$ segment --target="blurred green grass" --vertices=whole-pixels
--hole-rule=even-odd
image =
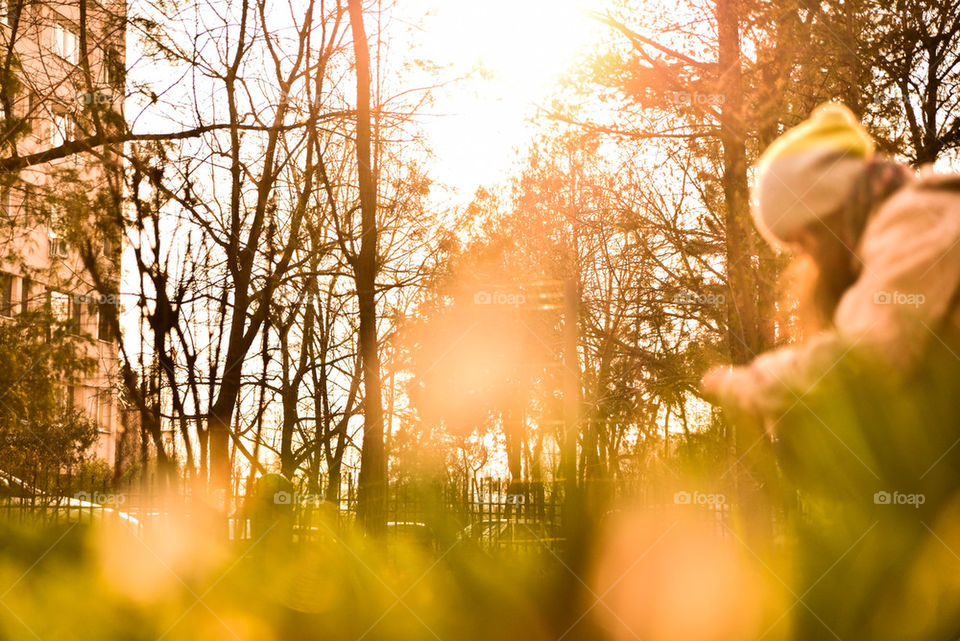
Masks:
[[[499,549],[469,544],[457,535],[464,526],[439,509],[428,520],[438,540],[399,536],[374,539],[320,511],[307,536],[297,536],[288,520],[260,522],[249,539],[229,541],[214,511],[167,515],[139,533],[119,519],[51,525],[40,522],[0,520],[0,637],[7,639],[251,639],[438,640],[522,639],[526,640],[637,639],[656,641],[767,639],[955,639],[960,637],[960,480],[960,367],[956,359],[930,360],[931,367],[909,380],[880,366],[868,354],[852,353],[776,423],[777,441],[753,448],[743,460],[746,471],[727,474],[721,485],[715,451],[699,462],[688,452],[679,468],[682,476],[653,494],[674,497],[673,505],[613,504],[603,516],[585,513],[564,532],[565,542]],[[720,513],[697,501],[701,497],[723,501],[729,510]]]

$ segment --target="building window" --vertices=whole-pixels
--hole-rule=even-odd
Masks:
[[[54,229],[50,229],[50,258],[67,258],[67,242]]]
[[[54,53],[71,64],[77,64],[78,58],[79,40],[76,33],[63,23],[57,22],[53,28],[53,49]]]
[[[98,304],[98,327],[97,336],[99,340],[107,342],[112,342],[113,338],[112,326],[110,322],[109,314],[105,308],[107,304],[105,301]]]
[[[13,292],[13,278],[10,274],[4,273],[0,273],[0,316],[8,317],[12,316],[13,302],[12,298]]]
[[[100,433],[111,433],[110,427],[112,416],[112,411],[111,392],[108,388],[104,390],[98,390],[96,394],[97,400],[97,407],[96,420]]]
[[[29,312],[32,306],[30,299],[33,293],[33,282],[29,277],[25,277],[22,279],[21,290],[21,300],[20,298],[21,313]]]
[[[39,219],[39,198],[37,195],[35,186],[26,182],[23,186],[22,198],[20,205],[20,209],[21,223],[27,225],[35,224]]]
[[[49,254],[51,258],[58,258],[62,259],[67,257],[67,244],[63,237],[57,232],[55,228],[51,228],[49,235]]]
[[[99,388],[88,386],[82,387],[83,398],[82,405],[87,416],[96,422],[100,433],[111,433],[110,427],[112,418],[112,390],[109,388]]]
[[[56,147],[60,146],[74,138],[74,122],[71,116],[67,113],[60,113],[53,114],[50,130],[50,142],[51,146]]]
[[[125,65],[125,58],[120,52],[111,47],[106,49],[103,59],[104,74],[104,84],[121,96],[124,90],[126,72]]]
[[[49,252],[51,258],[58,258],[62,259],[67,257],[67,243],[63,238],[52,232],[49,239]]]
[[[82,304],[79,296],[75,295],[71,297],[70,328],[71,333],[76,336],[80,336],[82,333]]]
[[[29,91],[26,108],[27,112],[24,117],[29,125],[31,132],[36,140],[43,140],[43,132],[44,122],[41,116],[42,100],[35,92]]]
[[[57,402],[61,408],[72,409],[77,407],[77,388],[72,385],[66,385],[57,388],[56,395]]]
[[[112,68],[114,53],[111,49],[106,49],[104,52],[101,65],[101,84],[109,89],[111,86],[111,80],[113,79],[114,75]]]
[[[12,219],[12,214],[10,206],[10,188],[5,186],[0,186],[0,216],[2,216],[4,223],[10,223],[14,222]]]
[[[70,320],[71,314],[71,300],[70,296],[62,292],[54,291],[50,291],[50,298],[51,312],[56,319],[61,322],[66,322]]]
[[[97,389],[89,386],[82,386],[81,401],[84,411],[91,420],[97,420],[99,407],[98,406],[99,396],[97,393]]]
[[[51,215],[48,232],[49,248],[49,254],[51,258],[65,258],[67,255],[67,245],[63,231],[64,226],[62,216],[58,210],[54,210]]]

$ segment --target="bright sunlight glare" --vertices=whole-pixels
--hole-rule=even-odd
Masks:
[[[435,19],[435,29],[429,36],[428,42],[452,62],[459,64],[479,64],[497,80],[508,85],[517,98],[535,102],[542,99],[552,80],[568,66],[578,51],[588,40],[595,24],[580,10],[582,3],[572,0],[492,0],[485,2],[438,2],[434,0],[430,13]]]
[[[516,155],[512,152],[533,134],[526,120],[546,99],[559,77],[574,63],[585,47],[600,31],[599,24],[584,13],[585,4],[578,0],[490,0],[486,2],[420,0],[410,3],[408,10],[426,18],[418,35],[418,55],[449,68],[449,77],[461,77],[473,72],[469,79],[437,93],[433,112],[438,115],[427,123],[427,133],[438,158],[443,158],[442,167],[437,168],[438,178],[466,197],[479,186],[495,181],[507,173]]]

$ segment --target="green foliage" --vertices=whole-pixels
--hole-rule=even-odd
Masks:
[[[0,460],[5,471],[38,468],[52,469],[76,464],[96,438],[96,425],[78,408],[72,407],[66,396],[70,386],[76,383],[81,375],[91,373],[95,366],[95,360],[83,354],[83,339],[74,335],[68,323],[58,321],[46,310],[21,314],[0,323],[0,411]]]
[[[194,515],[138,537],[121,527],[70,524],[51,528],[0,523],[0,578],[6,586],[21,578],[4,597],[9,609],[0,614],[0,635],[7,639],[61,638],[134,639],[383,639],[550,639],[561,635],[588,606],[580,605],[575,616],[561,611],[562,595],[558,588],[575,581],[563,564],[549,553],[495,557],[457,544],[434,552],[415,541],[397,540],[387,544],[363,537],[351,530],[323,527],[311,543],[283,544],[267,535],[233,546],[215,538],[212,523]]]
[[[79,491],[85,491],[91,493],[101,491],[112,486],[114,474],[113,470],[107,462],[99,459],[81,461],[73,475],[73,482],[72,487]]]
[[[956,572],[960,563],[954,552],[960,519],[958,511],[960,459],[956,446],[960,402],[954,390],[960,375],[960,365],[947,348],[932,350],[921,372],[904,376],[856,349],[841,360],[810,395],[804,397],[777,423],[778,451],[782,474],[770,467],[764,478],[770,504],[782,512],[792,546],[776,551],[796,567],[796,579],[791,588],[807,606],[796,613],[797,639],[822,639],[831,632],[841,638],[898,639],[954,638],[960,627],[960,608]],[[938,593],[939,606],[918,608],[918,592]]]

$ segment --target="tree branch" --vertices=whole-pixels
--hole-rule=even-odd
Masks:
[[[149,134],[135,134],[129,131],[114,135],[100,134],[76,140],[68,141],[59,146],[24,156],[11,156],[0,160],[0,172],[13,172],[37,165],[71,156],[78,153],[88,152],[97,147],[132,142],[165,141],[179,140],[196,137],[215,131],[230,129],[232,125],[228,123],[216,123],[176,132]],[[352,116],[354,112],[349,110],[330,112],[317,118],[281,126],[263,126],[241,125],[237,128],[247,131],[268,131],[272,130],[287,131],[306,126],[317,122]]]

